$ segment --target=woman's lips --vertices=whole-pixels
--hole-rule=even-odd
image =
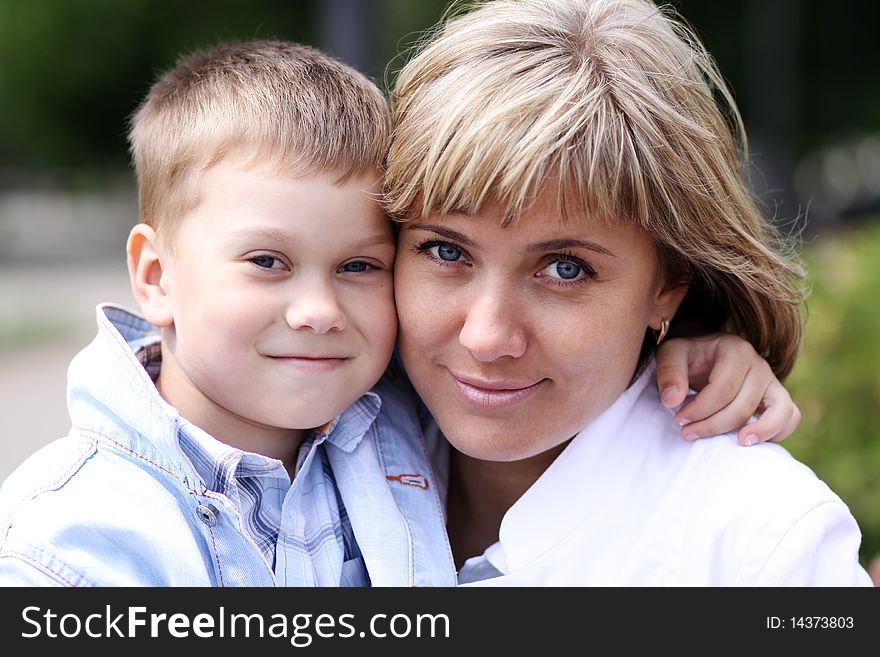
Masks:
[[[524,402],[538,392],[548,380],[544,379],[534,383],[501,381],[497,382],[488,382],[466,377],[460,376],[450,372],[453,383],[459,396],[469,403],[480,408],[508,408]]]

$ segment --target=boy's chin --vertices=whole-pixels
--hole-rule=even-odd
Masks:
[[[333,414],[329,412],[319,414],[313,413],[307,413],[281,418],[272,423],[279,428],[284,430],[307,431],[314,430],[320,433],[328,431],[334,420],[342,411]]]

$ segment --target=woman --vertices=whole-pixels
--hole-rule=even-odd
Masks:
[[[709,55],[685,27],[643,0],[496,0],[448,22],[442,33],[401,71],[393,95],[395,127],[386,180],[387,210],[402,221],[395,270],[401,353],[409,378],[453,448],[448,461],[447,527],[460,581],[496,585],[870,585],[858,561],[859,529],[844,503],[807,469],[775,445],[739,451],[733,435],[695,442],[682,441],[656,391],[653,351],[665,338],[731,330],[746,337],[782,379],[792,369],[800,342],[800,267],[773,248],[775,236],[741,180],[736,135],[743,134],[740,116]]]

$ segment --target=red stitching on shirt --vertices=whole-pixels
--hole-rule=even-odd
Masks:
[[[390,481],[396,481],[402,484],[427,490],[429,486],[427,478],[419,474],[403,474],[399,475],[387,475],[387,479]]]
[[[14,555],[25,561],[31,562],[31,563],[39,568],[42,568],[56,576],[57,578],[70,587],[76,587],[75,584],[45,564],[24,553],[16,551],[6,550],[3,555]]]
[[[213,530],[211,528],[207,528],[211,536],[213,548],[214,548],[215,560],[218,568],[220,580],[220,586],[225,586],[222,570],[222,566],[220,561],[215,538]]]
[[[222,565],[220,560],[214,533],[212,528],[208,527],[208,530],[211,536],[213,548],[214,548],[215,560],[218,568],[220,580],[220,586],[225,586],[222,570]],[[208,492],[213,492],[206,488],[205,487],[205,492],[200,496],[222,503],[222,498],[218,496],[214,496],[206,494]]]
[[[126,447],[112,438],[102,433],[84,429],[78,429],[82,432],[103,437],[109,442],[136,458],[146,462],[176,479],[178,478],[175,473],[161,466],[149,459]],[[215,558],[218,568],[221,586],[225,586],[222,570],[222,566],[220,560],[216,542],[213,531],[209,529],[214,549]]]
[[[427,445],[422,427],[414,408],[411,405],[408,410],[408,414],[411,420],[418,429],[418,438],[425,461],[427,470],[430,477],[434,477],[430,456],[428,452]],[[447,555],[456,573],[458,569],[454,567],[454,560],[448,533],[445,529],[445,523],[441,532],[447,551]],[[440,499],[438,492],[434,492],[433,497],[436,508],[440,518],[445,518],[446,514],[444,506]]]
[[[410,567],[409,580],[410,584],[414,583],[415,579],[415,557],[414,553],[415,549],[414,544],[413,534],[406,516],[402,513],[401,518],[404,524],[408,541],[409,549],[409,563]],[[374,437],[374,443],[376,446],[383,469],[387,471],[387,465],[378,430],[377,423],[374,422],[370,430]],[[394,480],[392,475],[387,475],[388,480]]]
[[[174,479],[178,479],[177,474],[161,466],[153,461],[130,449],[121,443],[110,437],[102,433],[91,430],[78,427],[73,428],[85,434],[89,434],[101,437],[137,459],[149,463],[158,469],[173,477]]]
[[[84,462],[84,457],[95,448],[95,444],[93,440],[87,445],[85,450],[77,456],[76,460],[71,465],[64,474],[60,476],[50,483],[34,489],[30,492],[16,505],[16,509],[39,492],[44,492],[48,490],[53,490],[62,480],[66,479],[71,472],[81,466]]]

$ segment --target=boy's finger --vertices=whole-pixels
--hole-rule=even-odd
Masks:
[[[668,407],[674,407],[683,402],[689,389],[688,376],[688,352],[689,346],[687,341],[674,339],[666,342],[658,348],[656,358],[657,383],[662,403]]]
[[[796,425],[793,421],[793,407],[781,407],[777,406],[766,410],[756,421],[748,424],[740,429],[737,435],[739,445],[749,446],[782,438],[782,433],[786,428]]]
[[[746,382],[737,397],[732,402],[722,409],[710,415],[704,419],[683,425],[681,431],[683,438],[690,440],[730,432],[747,422],[753,416],[762,396],[756,390],[749,392],[749,383]],[[681,410],[685,415],[689,412],[687,406]]]
[[[771,439],[777,442],[783,440],[794,431],[801,421],[801,413],[799,408],[792,399],[789,392],[778,380],[774,380],[765,394],[765,402],[768,406],[779,405],[790,405],[792,408],[792,413],[788,423]]]
[[[769,440],[780,441],[785,439],[796,427],[800,421],[800,411],[782,384],[775,380],[768,386],[760,406],[760,418],[752,424],[741,429],[739,433],[739,440],[741,444],[748,445]]]
[[[739,443],[746,446],[768,441],[780,441],[786,438],[800,422],[800,412],[796,404],[792,401],[788,392],[780,383],[775,382],[768,389],[764,396],[761,415],[759,419],[741,429],[738,434]]]
[[[768,439],[773,442],[780,442],[792,434],[800,423],[801,419],[801,413],[798,406],[793,403],[793,411],[789,420],[782,431]]]
[[[742,372],[730,369],[724,380],[712,381],[676,413],[675,420],[680,426],[705,420],[727,409],[736,401],[736,405],[732,409],[736,415],[746,414],[740,422],[723,427],[721,431],[727,431],[736,427],[750,417],[761,402],[764,391],[756,381],[748,376],[748,369]]]

